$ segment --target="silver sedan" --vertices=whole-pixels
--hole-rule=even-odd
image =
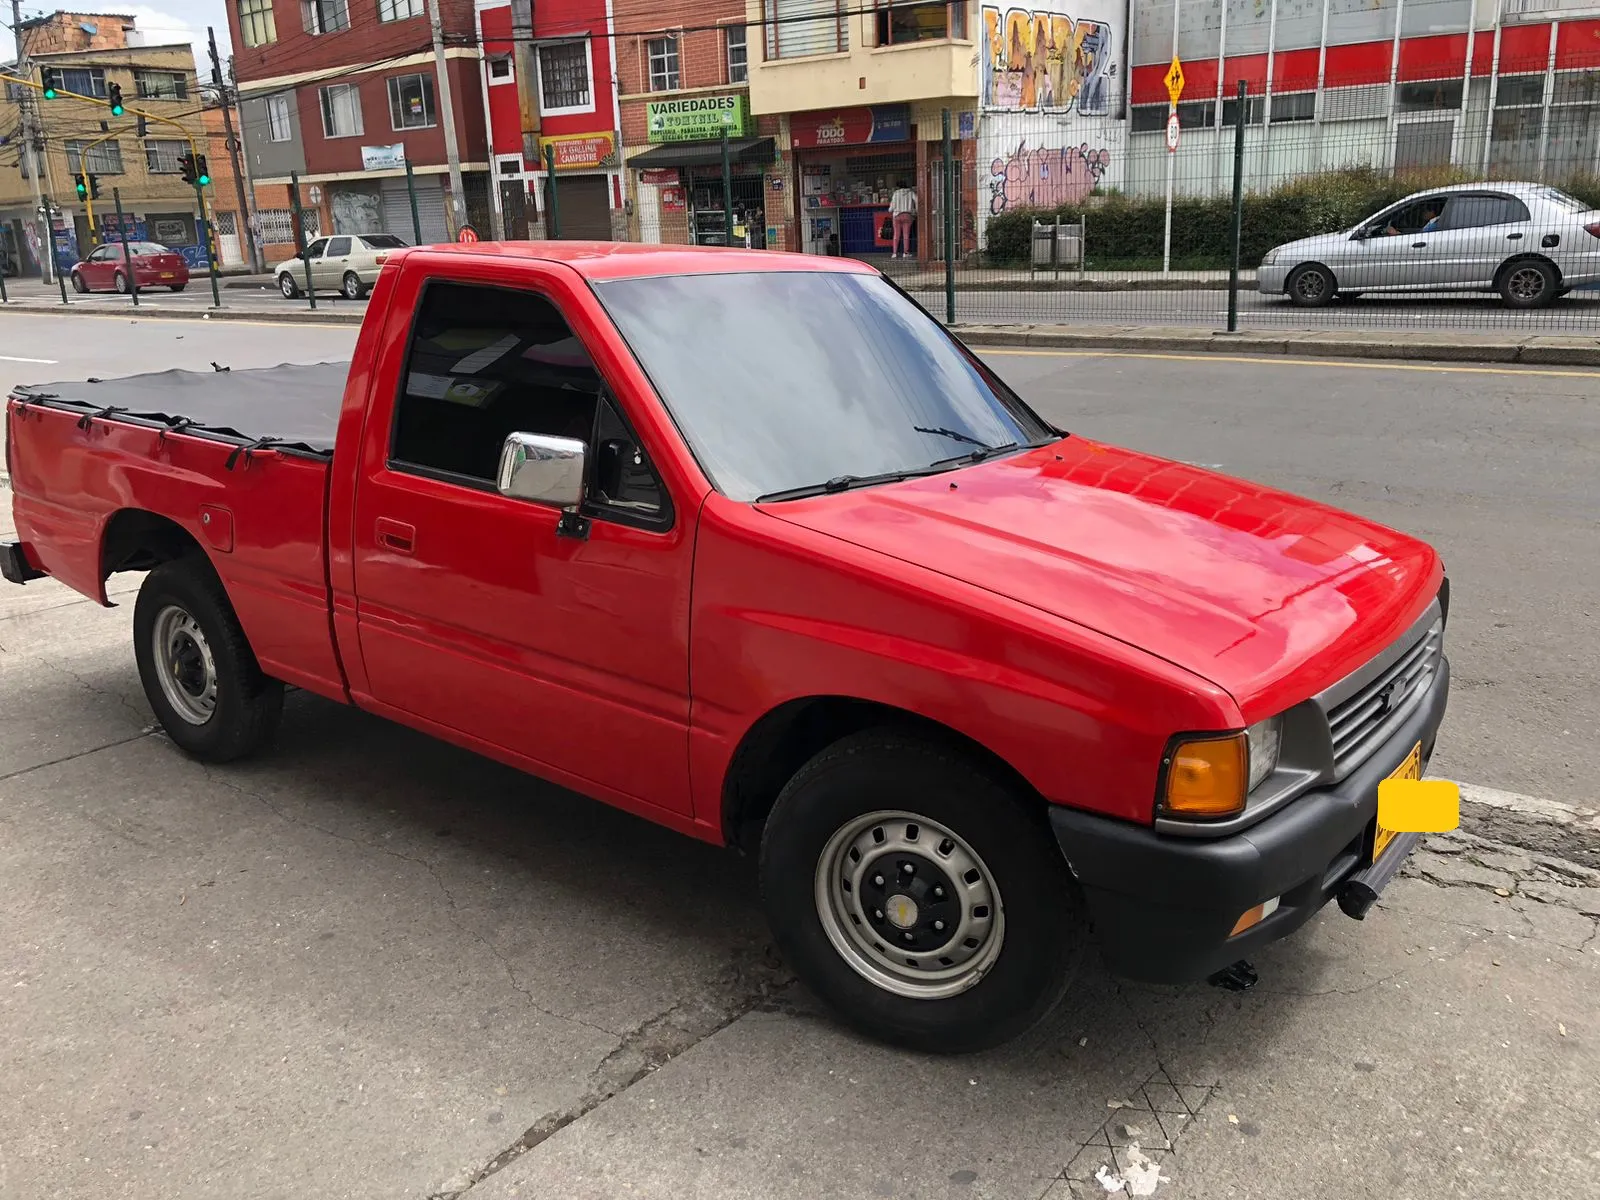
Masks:
[[[1540,184],[1498,182],[1430,190],[1410,196],[1349,230],[1300,239],[1274,248],[1265,255],[1258,270],[1258,288],[1263,294],[1286,295],[1296,305],[1317,306],[1370,291],[1494,291],[1512,308],[1540,308],[1578,286],[1600,282],[1600,212],[1558,189]]]

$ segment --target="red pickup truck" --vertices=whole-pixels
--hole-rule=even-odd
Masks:
[[[134,611],[134,654],[149,702],[177,748],[213,763],[252,753],[273,737],[287,684],[380,714],[705,840],[758,850],[764,903],[777,944],[803,979],[848,1020],[875,1035],[934,1051],[990,1046],[1029,1027],[1062,997],[1090,929],[1111,969],[1147,981],[1203,979],[1301,925],[1331,899],[1361,917],[1417,840],[1376,826],[1378,782],[1425,767],[1446,707],[1448,584],[1428,545],[1360,518],[1265,488],[1058,431],[889,281],[859,262],[773,253],[560,243],[402,250],[383,266],[350,364],[19,387],[6,405],[17,542],[0,547],[0,566],[14,583],[48,575],[104,604],[111,572],[147,571]]]

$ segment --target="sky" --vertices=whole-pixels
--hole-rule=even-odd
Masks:
[[[134,15],[136,27],[146,35],[147,44],[190,42],[194,45],[197,68],[202,78],[209,77],[206,29],[209,24],[215,29],[220,56],[225,66],[230,53],[227,16],[224,0],[161,0],[159,7],[139,4],[40,4],[38,0],[22,0],[22,13],[24,20],[61,9],[85,13],[105,11]],[[0,0],[0,61],[13,61],[15,56],[14,41],[10,28],[10,0]]]

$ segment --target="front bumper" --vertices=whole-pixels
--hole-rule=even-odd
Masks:
[[[1421,742],[1425,767],[1448,703],[1449,661],[1441,660],[1431,687],[1415,711],[1376,752],[1335,786],[1311,791],[1241,833],[1211,840],[1165,836],[1153,829],[1068,808],[1052,808],[1050,818],[1055,835],[1082,888],[1106,963],[1117,974],[1148,982],[1179,983],[1201,979],[1304,924],[1357,875],[1387,883],[1384,872],[1365,872],[1375,825],[1378,786]],[[1277,896],[1278,910],[1242,933],[1229,936],[1242,913]],[[1406,855],[1418,839],[1397,837],[1378,865],[1385,867]]]
[[[1289,264],[1280,260],[1278,264],[1258,266],[1256,274],[1258,289],[1261,294],[1276,295],[1284,294],[1289,268]]]

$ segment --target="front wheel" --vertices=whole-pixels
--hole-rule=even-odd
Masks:
[[[281,716],[284,685],[263,675],[218,577],[204,558],[190,558],[164,563],[149,573],[139,591],[134,612],[135,657],[145,694],[165,732],[178,747],[203,762],[226,762],[243,757],[265,746],[275,732]]]
[[[79,272],[73,272],[70,277],[72,286],[75,292],[82,294],[88,293],[89,288]]]
[[[1559,286],[1555,269],[1550,263],[1536,258],[1509,263],[1501,270],[1497,285],[1497,289],[1507,307],[1526,309],[1543,307],[1553,302]]]
[[[907,734],[871,731],[846,738],[816,755],[784,787],[763,832],[760,870],[764,903],[776,943],[800,978],[847,1022],[877,1038],[927,1052],[967,1052],[994,1046],[1023,1032],[1045,1017],[1065,992],[1085,937],[1065,863],[1046,824],[1028,817],[1025,797],[957,751]]]
[[[1336,283],[1330,271],[1325,267],[1315,264],[1298,267],[1288,278],[1286,289],[1291,300],[1295,305],[1305,307],[1319,307],[1332,303],[1337,293]]]
[[[287,272],[279,275],[279,286],[281,294],[287,299],[296,299],[300,293],[299,289],[293,278]]]
[[[119,294],[127,294],[129,290],[128,278],[121,272],[119,271],[114,274],[114,285],[115,291]]]

